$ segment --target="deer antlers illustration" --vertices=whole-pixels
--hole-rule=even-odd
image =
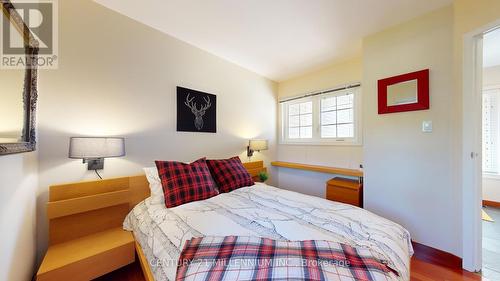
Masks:
[[[203,105],[198,109],[196,102],[194,102],[195,97],[190,98],[190,94],[188,94],[186,98],[186,101],[184,102],[187,107],[191,109],[191,111],[195,116],[194,124],[197,129],[200,130],[202,129],[204,124],[203,120],[203,116],[204,116],[206,110],[211,107],[211,104],[210,97],[204,97],[203,100],[205,101],[205,105]]]

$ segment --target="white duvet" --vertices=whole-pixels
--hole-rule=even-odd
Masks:
[[[162,204],[151,204],[150,197],[139,204],[129,213],[124,222],[124,228],[133,232],[148,260],[156,280],[175,280],[177,261],[185,241],[193,237],[204,236],[223,236],[232,235],[264,237],[287,240],[321,240],[334,241],[360,247],[368,247],[380,254],[381,258],[400,273],[399,277],[393,276],[392,280],[409,280],[409,261],[413,252],[408,231],[399,225],[363,209],[348,205],[281,189],[258,183],[253,186],[238,189],[229,193],[224,193],[206,200],[194,202],[168,209]]]

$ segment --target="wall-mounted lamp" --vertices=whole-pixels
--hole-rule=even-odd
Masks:
[[[249,140],[249,144],[247,147],[247,155],[250,159],[253,155],[254,151],[268,150],[268,140],[264,140],[260,139],[261,140],[256,139],[254,140]]]
[[[102,178],[97,171],[104,169],[104,158],[119,157],[125,156],[125,142],[124,138],[110,137],[70,137],[69,158],[78,159],[83,159],[83,163],[88,163],[88,170],[94,170],[99,177]]]

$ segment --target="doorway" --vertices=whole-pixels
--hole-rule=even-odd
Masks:
[[[491,280],[500,280],[500,27],[483,34],[482,53],[482,151],[482,206],[482,276]]]
[[[462,101],[462,230],[463,268],[469,271],[480,271],[483,267],[483,226],[482,222],[483,188],[483,173],[490,169],[494,163],[483,163],[483,158],[493,160],[486,154],[492,151],[483,150],[483,139],[487,141],[496,138],[495,133],[490,136],[483,136],[483,87],[483,64],[487,67],[491,67],[496,63],[490,61],[484,63],[484,38],[488,39],[495,35],[493,32],[500,28],[500,20],[465,34],[463,40],[462,88],[463,92]],[[489,47],[487,52],[493,50]],[[490,45],[488,40],[485,45]],[[491,99],[486,101],[491,102]]]

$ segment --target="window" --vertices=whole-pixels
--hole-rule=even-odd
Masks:
[[[499,125],[500,88],[496,89],[483,90],[482,132],[483,132],[482,140],[483,144],[483,158],[482,156],[483,164],[483,173],[488,174],[499,174],[499,159],[498,155],[499,151],[498,147],[499,143],[499,132],[500,134]]]
[[[354,138],[354,121],[353,117],[354,105],[353,101],[354,97],[354,93],[348,93],[344,95],[321,98],[320,102],[321,106],[321,128],[320,126],[321,134],[321,138]]]
[[[288,112],[288,139],[308,139],[312,138],[312,124],[313,126],[312,117],[312,101],[306,101],[289,105]]]
[[[360,120],[359,116],[360,106],[360,101],[359,88],[350,88],[352,89],[341,90],[312,95],[308,97],[293,99],[281,102],[281,143],[298,144],[345,144],[356,145],[360,144]]]

